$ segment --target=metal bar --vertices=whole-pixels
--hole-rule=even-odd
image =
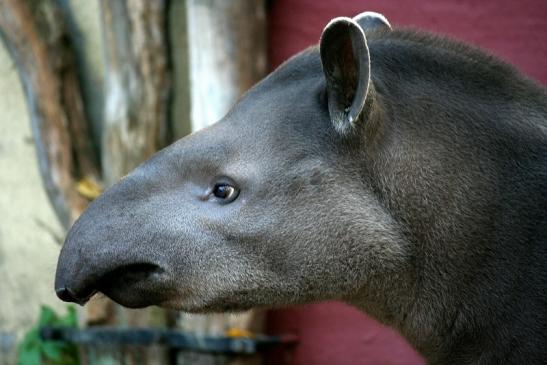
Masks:
[[[43,340],[61,341],[83,345],[132,345],[145,346],[160,344],[174,349],[205,353],[224,354],[254,354],[270,347],[282,345],[291,345],[296,343],[296,337],[290,335],[274,336],[257,335],[251,338],[247,337],[236,338],[223,336],[201,336],[175,330],[161,329],[124,329],[109,327],[95,327],[84,329],[79,329],[64,327],[48,327],[41,327],[40,334]]]

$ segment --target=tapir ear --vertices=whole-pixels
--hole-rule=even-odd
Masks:
[[[365,32],[375,30],[392,31],[392,27],[386,17],[379,13],[367,11],[362,13],[358,15],[353,18],[361,27]]]
[[[320,53],[323,70],[326,80],[328,108],[331,119],[336,129],[344,135],[354,129],[362,114],[369,89],[370,79],[370,63],[369,52],[365,35],[361,27],[352,18],[334,18],[325,28],[320,39]]]

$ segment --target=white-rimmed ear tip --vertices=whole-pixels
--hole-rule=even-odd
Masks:
[[[387,19],[383,14],[371,11],[367,11],[362,13],[360,13],[352,19],[357,22],[364,30],[378,28],[382,28],[391,30],[392,29],[391,25]]]
[[[325,29],[334,24],[342,22],[354,24],[358,24],[354,19],[347,17],[337,17],[330,20],[325,27]]]

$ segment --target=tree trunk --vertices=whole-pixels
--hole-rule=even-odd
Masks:
[[[102,149],[103,173],[105,183],[110,186],[167,143],[167,103],[170,91],[165,29],[165,0],[150,1],[134,0],[115,1],[101,0],[106,67],[105,83],[106,87]]]
[[[101,15],[105,64],[105,94],[101,149],[103,177],[106,186],[112,185],[159,149],[168,143],[168,100],[170,89],[166,32],[166,4],[164,0],[145,1],[141,0],[121,0],[117,1],[101,0]],[[91,301],[88,305],[88,318],[90,322],[111,325],[144,327],[152,325],[165,325],[165,313],[157,308],[134,310],[125,309],[104,298],[99,298]],[[166,352],[157,348],[134,348],[128,351],[122,349],[89,347],[86,351],[85,357],[90,364],[110,363],[139,364],[155,364],[165,363]]]
[[[175,50],[181,45],[187,44],[186,58],[174,55],[175,62],[178,58],[183,65],[175,66],[175,82],[186,83],[188,93],[182,93],[180,102],[188,104],[190,110],[179,108],[179,115],[173,119],[178,122],[172,127],[176,131],[184,130],[184,126],[178,124],[189,116],[192,131],[196,131],[217,121],[224,116],[241,95],[266,73],[266,24],[265,5],[263,0],[185,0],[185,6],[178,11],[181,16],[170,23],[177,28],[182,20],[186,23],[186,37],[181,34],[174,34],[173,28],[171,44]],[[183,330],[200,334],[221,335],[232,332],[262,331],[262,317],[256,311],[238,315],[220,314],[206,316],[181,313],[178,320],[178,326]],[[231,357],[216,355],[190,353],[180,353],[178,360],[178,364],[258,364],[261,356]],[[227,331],[235,327],[241,331]]]
[[[83,178],[98,182],[98,169],[88,132],[88,125],[85,116],[74,59],[60,11],[55,2],[50,0],[31,1],[15,0],[0,0],[0,33],[17,67],[26,96],[31,118],[33,133],[37,149],[40,171],[45,188],[56,212],[62,224],[67,228],[75,220],[87,205],[87,199],[78,193],[76,182]]]

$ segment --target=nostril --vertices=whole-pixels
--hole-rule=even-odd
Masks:
[[[66,287],[62,287],[60,288],[56,288],[55,290],[58,297],[60,299],[66,302],[76,302],[78,301],[74,294],[67,288]]]
[[[91,289],[88,291],[77,294],[65,286],[65,287],[56,288],[55,290],[58,298],[66,302],[73,302],[78,304],[83,305],[97,292]]]

